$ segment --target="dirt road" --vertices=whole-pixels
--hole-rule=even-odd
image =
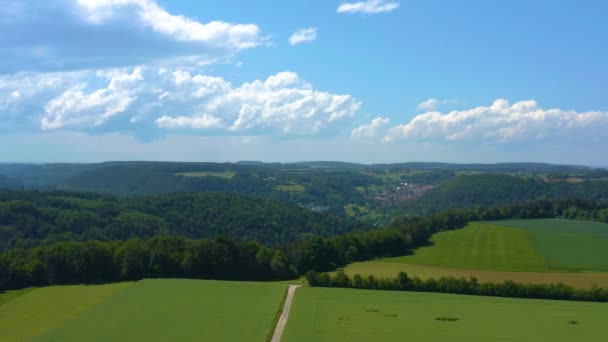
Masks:
[[[273,336],[271,340],[273,342],[280,342],[288,319],[292,303],[296,289],[302,285],[289,285],[288,290],[287,296],[285,301],[281,315],[277,323]]]

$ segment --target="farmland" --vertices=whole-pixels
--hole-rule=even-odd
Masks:
[[[463,229],[436,234],[432,239],[433,246],[420,248],[411,256],[384,259],[381,261],[447,267],[504,271],[592,271],[599,272],[608,271],[608,224],[577,221],[547,219],[549,220],[514,220],[491,222],[472,223]]]
[[[398,341],[406,340],[429,341],[482,341],[595,341],[605,339],[604,318],[608,308],[607,304],[514,299],[439,294],[321,288],[303,288],[298,290],[284,337],[284,342],[315,341]]]
[[[179,176],[196,178],[203,177],[216,177],[226,179],[230,179],[234,178],[235,175],[236,177],[236,172],[227,171],[221,172],[202,171],[198,171],[196,172],[186,172],[176,173],[175,175]]]
[[[253,341],[264,341],[272,329],[275,316],[285,291],[285,285],[278,283],[233,282],[190,280],[145,280],[139,282],[92,286],[58,286],[36,289],[13,299],[0,307],[0,340],[75,341],[141,340],[160,341],[172,340]],[[238,321],[238,330],[231,326]]]
[[[559,282],[576,287],[587,288],[594,286],[608,287],[608,246],[608,225],[600,223],[551,219],[545,220],[511,220],[505,221],[472,223],[463,229],[440,233],[433,236],[431,246],[419,248],[414,254],[400,257],[379,259],[351,264],[344,270],[351,275],[358,274],[386,277],[393,277],[400,271],[425,279],[432,277],[437,278],[442,276],[465,277],[475,277],[482,281],[501,282],[507,280],[528,283],[555,283]]]
[[[439,233],[433,236],[432,241],[433,245],[416,250],[414,255],[395,258],[384,259],[381,261],[458,268],[495,270],[504,271],[542,271],[546,270],[544,259],[534,247],[529,235],[526,230],[517,228],[510,228],[488,223],[472,223],[463,229]]]

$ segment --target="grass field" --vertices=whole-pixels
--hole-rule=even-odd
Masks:
[[[544,220],[516,220],[500,221],[499,223],[504,226],[528,230],[534,245],[541,255],[545,258],[549,270],[586,271],[608,271],[608,224],[591,222],[554,219]]]
[[[290,184],[288,185],[277,185],[275,188],[280,191],[286,192],[290,192],[301,193],[305,191],[305,187],[301,185],[295,184]]]
[[[94,286],[60,286],[36,289],[12,300],[0,307],[0,341],[20,341],[24,340],[47,341],[188,341],[200,340],[213,341],[264,341],[273,328],[274,319],[285,291],[285,285],[280,283],[231,282],[195,280],[145,280],[141,282]]]
[[[43,335],[57,328],[66,322],[79,316],[96,305],[109,299],[115,294],[131,286],[132,282],[119,284],[96,286],[62,286],[34,289],[0,306],[0,341],[19,341],[30,340],[35,337]]]
[[[0,292],[0,306],[24,294],[34,289],[30,288],[27,288],[29,289],[16,290],[4,292]]]
[[[506,271],[545,271],[546,267],[544,259],[536,250],[528,233],[525,229],[503,227],[495,224],[487,223],[471,223],[466,228],[437,234],[432,237],[433,245],[416,250],[414,255],[395,258],[381,259],[379,261],[470,269],[480,269]]]
[[[554,283],[561,282],[575,287],[588,288],[593,286],[608,287],[608,225],[599,223],[552,219],[546,220],[515,220],[472,223],[463,229],[440,233],[432,236],[433,245],[416,250],[413,255],[391,258],[387,258],[352,264],[345,269],[348,274],[357,274],[393,277],[400,271],[423,278],[447,276],[468,277],[474,276],[483,281],[498,281],[511,280],[520,282],[543,283]]]
[[[191,177],[195,178],[200,177],[215,177],[227,179],[232,179],[235,175],[236,177],[236,172],[227,171],[221,172],[201,171],[197,171],[199,172],[189,172],[177,173],[174,175],[186,177]]]
[[[463,296],[457,295],[323,288],[301,288],[297,292],[283,340],[285,342],[332,341],[388,341],[520,341],[605,341],[608,337],[605,327],[605,319],[608,308],[607,304]]]

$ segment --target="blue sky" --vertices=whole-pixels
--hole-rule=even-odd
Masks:
[[[156,0],[55,0],[43,2],[0,0],[0,145],[0,161],[22,161],[183,160],[234,161],[242,159],[271,161],[334,160],[365,162],[436,161],[475,162],[530,161],[608,165],[608,64],[606,58],[608,51],[608,3],[601,1],[398,1],[379,0],[259,1],[216,0],[200,2]]]

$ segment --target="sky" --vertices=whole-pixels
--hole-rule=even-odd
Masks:
[[[181,0],[0,0],[0,162],[95,162],[113,160],[226,161],[251,160],[272,161],[335,160],[365,163],[427,161],[486,163],[524,161],[608,166],[608,26],[606,1],[576,0],[481,1],[333,0],[280,1],[210,0],[197,2]]]

